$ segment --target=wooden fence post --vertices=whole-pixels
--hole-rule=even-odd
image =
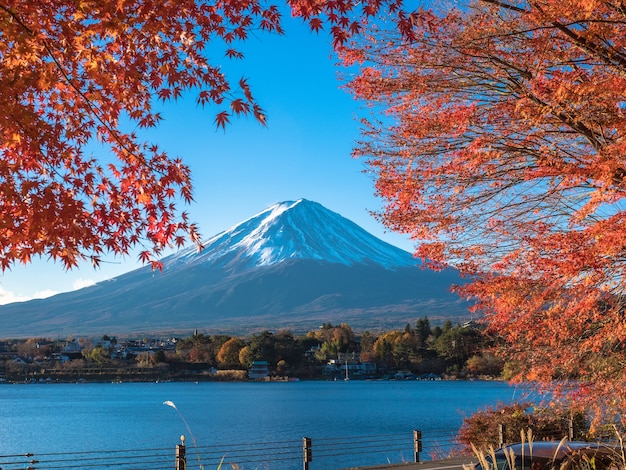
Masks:
[[[422,432],[417,430],[413,430],[414,440],[414,462],[419,464],[420,460],[420,459],[419,455],[422,450]]]
[[[305,470],[309,470],[309,463],[312,462],[312,442],[311,438],[304,437],[303,440],[303,469]]]
[[[185,441],[185,436],[181,434],[181,444],[176,445],[176,463],[175,470],[186,470],[186,448],[184,443]]]
[[[504,424],[499,424],[499,447],[503,447],[507,442],[506,429],[506,425]]]

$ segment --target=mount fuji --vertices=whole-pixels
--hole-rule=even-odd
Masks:
[[[162,259],[163,271],[155,272],[146,266],[93,286],[43,299],[0,306],[0,337],[51,336],[189,332],[195,330],[240,334],[267,329],[288,328],[295,332],[307,331],[325,322],[350,324],[354,329],[382,330],[402,327],[426,315],[433,321],[449,319],[464,320],[469,318],[468,304],[450,292],[450,286],[464,282],[455,270],[436,272],[423,269],[411,254],[378,239],[347,219],[315,202],[301,199],[276,204],[204,242],[200,252],[193,246]]]

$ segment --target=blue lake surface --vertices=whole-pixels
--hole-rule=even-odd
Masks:
[[[194,459],[211,451],[238,463],[241,469],[273,468],[289,470],[302,468],[302,437],[311,437],[313,444],[313,459],[309,469],[336,469],[351,466],[413,461],[413,430],[422,431],[424,446],[422,460],[443,455],[454,448],[454,436],[462,424],[463,417],[491,405],[538,398],[528,391],[500,382],[466,381],[303,381],[283,383],[232,382],[170,383],[32,384],[0,385],[0,456],[30,453],[40,456],[51,453],[140,449],[164,449],[166,465],[162,466],[139,464],[123,468],[173,468],[174,450],[181,434],[187,435],[188,468],[201,468]],[[375,436],[372,452],[354,450],[358,445],[348,441],[367,436]],[[277,455],[280,446],[287,446],[289,458],[272,463],[266,455]],[[384,444],[385,438],[379,436],[403,436],[400,448]],[[251,457],[242,456],[241,451],[246,448],[258,450]],[[165,400],[173,402],[176,408],[164,405]],[[208,462],[203,468],[218,468]],[[86,462],[78,468],[90,468]]]

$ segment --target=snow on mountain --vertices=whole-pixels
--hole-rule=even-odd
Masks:
[[[419,263],[411,254],[380,240],[349,220],[317,203],[304,199],[275,204],[227,230],[203,242],[203,250],[199,254],[194,247],[185,249],[162,260],[166,269],[181,264],[209,263],[214,266],[228,267],[236,262],[240,268],[242,261],[249,267],[274,265],[290,259],[309,259],[341,264],[349,266],[357,264],[377,264],[391,270],[400,267],[414,266]]]

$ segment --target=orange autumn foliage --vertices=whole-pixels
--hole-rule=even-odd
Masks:
[[[160,268],[156,258],[166,246],[181,246],[187,238],[199,244],[198,229],[177,206],[193,199],[189,169],[181,159],[168,156],[155,144],[141,140],[131,129],[156,127],[162,118],[153,108],[153,100],[174,101],[187,91],[195,91],[198,104],[216,107],[214,122],[218,128],[227,126],[233,116],[251,115],[263,126],[267,120],[246,79],[233,80],[223,74],[219,61],[244,57],[235,47],[253,31],[282,33],[279,6],[260,0],[228,0],[216,2],[204,0],[18,0],[0,5],[0,268],[4,270],[17,263],[27,263],[35,256],[45,255],[71,269],[83,258],[98,264],[104,254],[124,255],[137,246],[145,247],[139,258]],[[411,30],[410,19],[402,12],[400,0],[378,0],[355,3],[348,0],[293,0],[287,4],[315,30],[328,27],[336,46],[358,31],[363,20],[381,10],[391,12],[407,38]],[[106,146],[108,163],[85,154],[86,145],[97,141]],[[213,59],[221,46],[224,58]]]
[[[624,307],[626,264],[626,52],[626,7],[619,1],[520,0],[478,0],[455,9],[421,10],[410,16],[414,26],[412,41],[405,41],[394,29],[374,24],[366,34],[351,41],[342,52],[346,64],[359,67],[359,74],[347,85],[355,96],[371,105],[374,116],[363,120],[363,136],[354,153],[366,159],[385,209],[378,216],[387,227],[410,235],[416,241],[416,254],[436,266],[454,265],[471,277],[471,282],[458,292],[475,300],[491,329],[505,338],[504,355],[516,362],[517,380],[535,380],[551,387],[557,385],[580,405],[620,411],[626,404],[626,312]],[[569,389],[567,379],[576,379],[576,386]]]

